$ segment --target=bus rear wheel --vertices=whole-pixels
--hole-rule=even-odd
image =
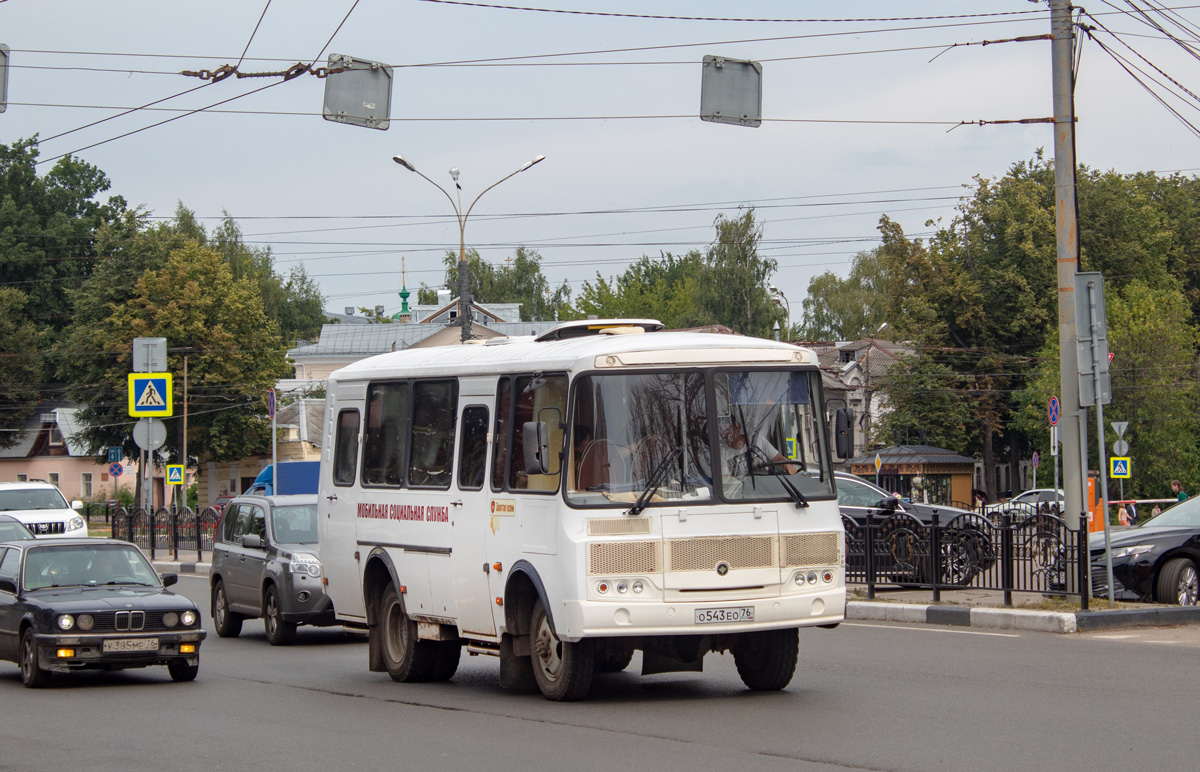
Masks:
[[[418,640],[416,625],[406,614],[394,585],[388,585],[382,600],[380,623],[372,629],[382,635],[381,646],[385,667],[391,679],[401,682],[417,682],[429,680],[435,661],[435,651],[431,642]]]
[[[539,689],[546,698],[555,701],[575,701],[584,698],[589,691],[594,671],[594,643],[587,638],[575,643],[561,641],[556,634],[545,611],[543,603],[539,598],[533,609],[531,619],[531,641],[534,678]]]
[[[798,629],[785,629],[746,633],[741,635],[739,640],[732,650],[739,675],[748,688],[758,691],[777,691],[786,687],[793,677],[798,657]]]

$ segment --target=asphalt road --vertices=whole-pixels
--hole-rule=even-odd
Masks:
[[[15,665],[0,662],[0,770],[239,770],[260,768],[366,770],[656,770],[793,770],[1194,770],[1196,665],[1200,635],[1195,627],[1076,635],[994,633],[923,626],[859,624],[802,632],[800,667],[790,687],[782,693],[758,694],[744,690],[729,656],[708,655],[705,673],[638,676],[639,659],[624,673],[598,677],[587,702],[563,705],[498,690],[498,660],[464,656],[457,678],[446,684],[398,684],[366,669],[366,639],[336,630],[301,628],[297,646],[275,649],[266,642],[260,621],[248,621],[238,640],[218,639],[210,626],[197,682],[172,684],[164,668],[58,677],[47,691],[25,690]],[[207,613],[207,585],[202,578],[182,577],[177,589],[195,599]]]

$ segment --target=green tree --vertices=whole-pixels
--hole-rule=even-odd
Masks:
[[[1181,289],[1155,290],[1138,280],[1106,293],[1109,350],[1113,355],[1110,371],[1112,402],[1104,407],[1106,454],[1111,454],[1111,443],[1118,438],[1111,429],[1111,421],[1128,421],[1126,436],[1133,461],[1133,475],[1124,488],[1127,496],[1154,498],[1165,496],[1169,481],[1178,478],[1195,491],[1200,483],[1200,419],[1194,408],[1200,401],[1200,383],[1197,372],[1197,351],[1199,336],[1185,295]],[[1032,438],[1036,447],[1049,451],[1049,436],[1045,405],[1051,396],[1059,393],[1058,339],[1051,338],[1040,354],[1041,367],[1029,386],[1018,395],[1021,406],[1014,421]],[[1089,469],[1099,467],[1095,433],[1095,414],[1089,411]]]
[[[83,406],[80,415],[87,427],[82,436],[94,451],[106,445],[120,445],[135,453],[130,437],[132,421],[127,415],[126,380],[131,368],[131,341],[138,337],[165,337],[172,352],[167,362],[171,373],[183,374],[183,356],[188,355],[188,455],[218,461],[238,458],[269,450],[269,423],[265,418],[265,390],[290,372],[276,323],[266,316],[257,283],[249,277],[235,279],[229,265],[218,252],[191,241],[169,254],[161,267],[144,271],[122,303],[112,303],[111,277],[101,270],[87,282],[77,298],[75,323],[61,348],[59,376],[70,383],[68,395]],[[178,431],[168,431],[167,456],[180,459]],[[183,422],[182,382],[177,388],[175,416],[167,422]],[[120,265],[105,263],[106,270],[121,271]]]
[[[769,338],[775,324],[786,324],[786,313],[773,302],[768,289],[771,277],[777,269],[777,261],[760,256],[758,248],[762,235],[762,227],[756,223],[754,212],[751,208],[732,220],[721,213],[715,220],[716,237],[704,254],[705,271],[699,278],[695,300],[698,308],[697,324],[719,323],[745,335]]]
[[[0,448],[10,447],[24,438],[20,430],[26,420],[36,410],[43,377],[42,339],[43,335],[29,318],[28,301],[24,294],[14,288],[0,287],[0,427]]]
[[[512,257],[502,266],[494,265],[483,260],[476,250],[470,248],[465,254],[468,272],[469,292],[477,304],[495,303],[521,303],[521,321],[553,320],[558,312],[570,313],[570,288],[565,283],[553,289],[541,269],[541,257],[538,251],[519,246]],[[458,273],[459,258],[457,252],[448,252],[444,255],[445,283],[457,297],[459,284]],[[418,293],[418,301],[424,303],[430,289],[423,286]]]
[[[682,328],[698,324],[695,299],[697,277],[706,269],[700,252],[692,251],[680,257],[662,252],[657,259],[644,256],[628,267],[624,273],[610,280],[597,274],[595,283],[585,281],[576,301],[575,310],[580,318],[592,315],[601,318],[657,318],[668,328]]]
[[[16,288],[26,295],[28,319],[41,330],[60,331],[69,324],[71,316],[67,293],[92,273],[97,257],[94,233],[102,224],[119,218],[126,208],[124,200],[116,195],[102,204],[94,199],[111,187],[108,178],[99,170],[70,156],[62,157],[43,177],[37,174],[38,143],[36,137],[0,146],[0,285]]]
[[[888,411],[875,429],[873,441],[890,445],[896,436],[914,441],[924,432],[928,444],[961,453],[969,452],[975,433],[972,424],[972,410],[967,392],[961,388],[961,376],[948,364],[936,361],[931,355],[901,355],[898,361],[881,380],[879,387],[888,395]]]
[[[886,320],[886,308],[889,289],[889,280],[878,249],[858,253],[853,260],[849,276],[844,279],[829,271],[811,279],[806,297],[803,301],[802,321],[797,325],[796,337],[807,340],[853,340],[873,335]]]

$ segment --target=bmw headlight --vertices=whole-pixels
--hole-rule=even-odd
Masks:
[[[163,625],[168,628],[174,628],[179,622],[179,614],[175,612],[166,612],[163,617]]]
[[[68,523],[68,530],[71,531],[79,530],[84,528],[84,521],[82,517],[77,516],[71,518]]]
[[[309,553],[294,553],[291,558],[291,569],[295,574],[306,575],[316,578],[321,576],[321,565],[317,556]]]
[[[183,625],[189,627],[194,626],[197,622],[197,612],[190,610],[182,612],[180,619]]]
[[[1123,558],[1133,558],[1152,551],[1156,548],[1154,544],[1141,544],[1117,549],[1112,552],[1112,559]]]
[[[60,630],[68,631],[74,628],[75,624],[75,617],[69,614],[62,614],[57,619],[57,625]]]

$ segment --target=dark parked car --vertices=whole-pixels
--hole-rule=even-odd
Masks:
[[[1114,596],[1121,599],[1194,606],[1200,599],[1200,498],[1191,498],[1172,506],[1159,515],[1132,527],[1112,530],[1110,534],[1114,583]],[[1107,572],[1105,563],[1103,532],[1089,535],[1090,569],[1094,596],[1107,596]]]
[[[882,580],[906,584],[929,584],[929,548],[933,516],[937,514],[940,528],[940,584],[967,585],[979,573],[991,567],[996,559],[986,519],[973,512],[951,506],[904,502],[886,491],[854,475],[838,472],[835,476],[839,506],[847,532],[848,568],[863,571],[865,567],[865,528],[867,514],[873,515],[876,526],[874,534],[876,576]]]
[[[324,591],[317,541],[316,495],[296,495],[292,496],[240,496],[227,505],[215,532],[210,577],[213,621],[219,636],[230,637],[239,636],[244,618],[263,617],[268,641],[275,646],[293,643],[298,624],[324,626],[337,625],[331,601]]]
[[[23,524],[19,520],[7,515],[0,515],[0,542],[33,539],[35,538],[34,534]]]
[[[165,664],[173,681],[192,681],[198,673],[198,649],[206,634],[201,627],[199,611],[189,599],[164,589],[178,579],[174,573],[159,575],[136,547],[123,541],[104,539],[0,542],[0,659],[18,662],[25,687],[46,687],[53,672],[90,669],[115,670]]]

